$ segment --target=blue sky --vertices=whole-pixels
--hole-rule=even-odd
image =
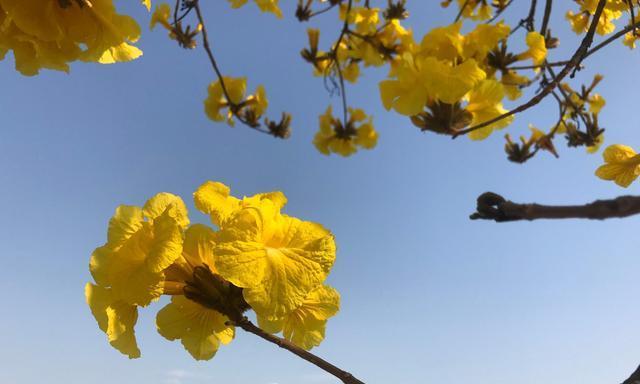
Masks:
[[[501,132],[480,143],[420,133],[407,119],[382,110],[376,86],[384,72],[368,70],[359,84],[348,89],[350,104],[372,112],[381,137],[378,147],[347,159],[320,155],[310,144],[320,115],[333,100],[297,53],[306,44],[305,25],[293,20],[293,2],[284,1],[285,20],[258,13],[252,5],[233,12],[223,1],[203,3],[216,53],[226,76],[249,76],[249,89],[265,84],[274,118],[284,109],[294,114],[292,139],[282,142],[238,126],[233,129],[207,120],[202,105],[212,74],[202,51],[182,51],[161,31],[145,32],[140,44],[146,55],[136,62],[112,66],[74,65],[70,75],[48,71],[29,79],[14,72],[11,58],[0,63],[0,199],[4,202],[0,219],[0,258],[5,272],[0,280],[3,303],[0,319],[0,383],[7,384],[155,383],[306,384],[337,382],[317,368],[253,336],[241,333],[210,362],[194,362],[177,342],[168,342],[155,332],[154,317],[159,305],[143,310],[136,329],[143,358],[131,361],[111,348],[84,303],[83,286],[89,280],[88,261],[91,251],[106,240],[107,221],[118,204],[140,204],[160,190],[179,194],[188,202],[194,222],[207,222],[193,207],[190,195],[205,180],[223,181],[238,195],[281,189],[290,198],[286,213],[325,225],[335,233],[340,252],[329,282],[342,292],[342,312],[329,322],[326,341],[314,352],[349,370],[368,383],[590,383],[621,382],[640,362],[640,297],[637,218],[602,222],[570,221],[499,224],[467,220],[478,194],[491,189],[513,200],[549,203],[577,203],[635,192],[636,184],[626,191],[592,176],[602,157],[560,145],[559,161],[544,153],[522,166],[506,161]],[[623,143],[640,148],[637,132],[640,122],[634,95],[640,84],[634,71],[639,55],[616,43],[590,59],[575,80],[588,82],[596,71],[606,75],[599,89],[609,102],[601,114],[607,144]],[[410,1],[411,25],[419,34],[454,17],[453,10],[441,10],[436,1]],[[556,118],[556,106],[550,100],[519,116],[508,131],[517,137],[530,122],[547,129]],[[562,39],[552,58],[566,58],[579,41],[570,31],[559,8],[550,26]],[[325,28],[320,40],[325,46],[336,36],[334,13],[310,23]],[[140,6],[119,3],[145,25],[149,17]],[[505,16],[516,21],[527,12],[523,1]]]

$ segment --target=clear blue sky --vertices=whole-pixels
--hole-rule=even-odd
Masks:
[[[477,195],[491,189],[519,202],[573,203],[638,191],[635,184],[627,192],[592,175],[602,158],[560,145],[560,161],[544,154],[521,166],[505,161],[502,132],[479,144],[421,133],[406,119],[382,109],[376,88],[383,71],[366,72],[359,86],[348,88],[350,103],[373,113],[380,136],[379,147],[347,159],[320,155],[310,144],[320,115],[330,102],[338,106],[297,53],[306,43],[306,26],[292,19],[294,1],[283,1],[284,21],[256,12],[253,4],[234,12],[222,1],[203,3],[223,73],[232,76],[249,76],[249,88],[265,84],[274,117],[284,108],[294,114],[294,136],[282,142],[240,127],[234,129],[206,120],[202,105],[212,75],[202,51],[183,51],[170,42],[163,31],[145,32],[140,44],[146,55],[134,63],[110,66],[75,64],[70,75],[48,71],[32,79],[15,73],[11,58],[0,63],[0,200],[4,202],[0,219],[2,314],[0,318],[0,384],[132,384],[143,383],[178,384],[317,384],[337,382],[315,367],[250,335],[241,333],[210,362],[194,362],[178,343],[167,342],[154,329],[155,307],[143,310],[136,329],[143,358],[130,361],[109,346],[84,303],[83,286],[90,278],[87,261],[92,250],[105,241],[107,222],[118,204],[140,204],[157,191],[179,193],[188,202],[194,221],[207,221],[192,208],[191,192],[207,179],[224,181],[239,195],[278,189],[288,194],[287,213],[324,224],[335,233],[340,251],[329,282],[342,292],[342,311],[329,322],[326,341],[314,351],[371,383],[601,384],[621,382],[640,362],[640,335],[638,218],[600,222],[573,221],[500,224],[468,221]],[[640,149],[636,91],[640,88],[637,72],[638,54],[616,43],[591,59],[576,80],[589,81],[596,70],[607,75],[599,90],[609,102],[600,116],[608,144],[622,142]],[[437,1],[410,1],[411,24],[419,34],[454,17],[453,10],[441,10]],[[556,106],[550,101],[519,117],[509,130],[514,136],[525,132],[529,121],[547,129],[556,118]],[[564,58],[578,42],[559,12],[550,24],[563,40],[554,58]],[[145,26],[149,17],[141,7],[125,4]],[[514,21],[525,15],[525,1],[506,14]],[[334,26],[334,13],[311,24]],[[329,29],[320,38],[325,47],[338,31]]]

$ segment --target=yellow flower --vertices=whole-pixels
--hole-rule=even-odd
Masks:
[[[185,349],[197,360],[208,360],[214,357],[219,347],[220,343],[227,344],[233,340],[235,333],[234,329],[226,325],[227,317],[214,310],[206,308],[182,296],[173,296],[170,303],[158,312],[156,320],[158,331],[161,335],[169,340],[175,340],[180,339]]]
[[[257,117],[255,118],[259,118],[266,112],[268,105],[265,88],[261,85],[256,88],[256,93],[247,97],[246,102],[249,107],[253,113]]]
[[[462,22],[457,22],[450,25],[443,27],[434,28],[423,37],[420,46],[420,55],[434,57],[440,60],[445,60],[452,63],[462,54],[464,38],[460,33]]]
[[[638,40],[638,36],[633,31],[625,34],[625,36],[623,42],[624,45],[631,49],[635,49],[637,40]]]
[[[323,154],[328,155],[333,152],[346,157],[355,153],[359,147],[367,149],[372,149],[377,143],[378,135],[373,126],[372,118],[367,116],[363,110],[357,109],[349,108],[350,117],[345,128],[340,120],[333,117],[331,105],[329,106],[324,114],[319,117],[319,130],[316,134],[313,142],[315,147]]]
[[[68,63],[76,60],[97,62],[105,64],[133,60],[143,53],[131,44],[136,42],[140,34],[140,27],[131,17],[117,13],[111,0],[92,0],[90,5],[81,6],[77,1],[62,2],[58,0],[0,0],[0,14],[5,18],[0,29],[0,52],[12,50],[16,61],[16,69],[25,75],[36,75],[41,68],[46,68],[65,71],[69,70]]]
[[[334,289],[326,285],[322,285],[309,293],[300,306],[284,317],[271,321],[258,316],[258,323],[261,328],[270,333],[283,333],[284,338],[292,342],[303,349],[308,350],[320,345],[325,336],[325,331],[327,320],[338,312],[340,304],[340,297],[338,292]]]
[[[408,116],[415,115],[422,112],[429,96],[427,89],[423,86],[421,86],[422,82],[420,69],[414,63],[413,56],[407,53],[392,64],[392,69],[395,75],[396,79],[383,80],[379,84],[380,95],[383,105],[387,110],[394,109],[397,113]]]
[[[428,93],[443,102],[449,104],[453,104],[461,100],[464,95],[465,95],[486,78],[486,73],[479,67],[477,62],[473,59],[467,60],[456,66],[451,66],[441,61],[436,60],[431,57],[429,57],[420,63],[423,69],[423,83],[426,88]]]
[[[145,306],[158,299],[163,292],[165,271],[182,253],[182,232],[189,222],[185,205],[179,197],[166,193],[161,193],[148,200],[143,208],[132,206],[119,206],[109,223],[107,243],[93,252],[90,261],[90,271],[97,285],[88,284],[85,290],[87,301],[100,327],[107,335],[112,346],[131,357],[138,357],[140,353],[136,346],[133,328],[137,318],[136,306]]]
[[[352,83],[356,83],[360,73],[360,69],[358,64],[356,61],[352,61],[342,69],[342,72],[344,79]]]
[[[107,334],[108,340],[113,347],[130,358],[136,358],[140,357],[140,351],[137,345],[134,329],[138,314],[136,306],[115,298],[111,289],[102,287],[87,283],[85,287],[85,297],[93,315],[98,323],[100,329]]]
[[[509,100],[515,100],[522,96],[522,92],[521,87],[530,83],[530,81],[528,77],[518,74],[516,71],[510,70],[507,72],[502,74],[501,80],[500,80],[503,85],[504,89],[506,95]]]
[[[494,80],[490,79],[484,81],[476,88],[469,93],[469,102],[465,109],[472,114],[472,119],[471,126],[483,123],[499,116],[507,112],[503,107],[501,102],[504,97],[504,89],[501,83]],[[487,126],[473,131],[468,134],[469,138],[473,140],[482,140],[486,138],[496,129],[500,129],[509,125],[513,120],[513,116],[510,116]]]
[[[475,29],[464,37],[463,51],[462,54],[464,58],[473,58],[479,61],[484,60],[489,52],[497,47],[499,42],[509,37],[510,31],[510,27],[502,22],[495,24],[478,24]]]
[[[282,13],[278,5],[279,0],[254,0],[254,1],[261,11],[264,12],[273,13],[276,17],[281,18],[283,17]],[[231,4],[232,8],[239,8],[244,5],[249,1],[247,0],[228,0]]]
[[[526,43],[529,48],[528,50],[518,55],[518,59],[521,60],[532,59],[534,65],[541,65],[545,61],[547,54],[547,50],[544,36],[539,33],[534,31],[535,32],[529,32],[526,37]]]
[[[220,113],[221,109],[228,108],[229,106],[229,102],[225,95],[220,80],[210,83],[208,90],[208,96],[204,103],[206,115],[214,121],[224,121],[225,117]],[[244,98],[246,90],[246,78],[244,77],[239,78],[223,77],[223,80],[229,95],[231,103],[238,105]],[[233,125],[233,114],[231,110],[228,110],[226,118],[227,122],[231,125]]]
[[[162,3],[157,5],[152,15],[150,23],[150,29],[154,29],[157,24],[161,24],[165,28],[170,31],[172,28],[169,22],[171,15],[172,10],[170,5],[166,3]]]
[[[475,20],[489,20],[492,16],[492,11],[491,4],[486,0],[457,0],[459,11],[463,17],[468,18]],[[441,6],[448,7],[453,0],[445,0],[441,2]]]
[[[211,216],[219,217],[228,214],[225,220],[221,222],[220,230],[217,234],[214,255],[215,266],[218,272],[224,279],[241,288],[245,300],[258,315],[268,319],[280,318],[301,305],[308,293],[324,281],[335,259],[335,242],[332,234],[319,224],[304,221],[281,214],[280,210],[286,201],[281,193],[264,194],[257,198],[244,199],[240,205],[236,199],[229,199],[224,193],[217,195],[213,193],[205,194],[196,192],[201,200],[197,205],[209,208],[214,206],[222,212]],[[205,213],[213,213],[207,209]]]
[[[591,96],[590,96],[588,100],[589,104],[589,111],[594,114],[599,114],[600,110],[603,108],[606,103],[605,99],[599,94],[596,93]]]
[[[612,180],[621,187],[628,187],[640,174],[640,156],[632,148],[625,145],[616,144],[607,147],[603,153],[603,157],[605,164],[599,167],[594,174],[600,178],[606,180]]]
[[[486,73],[480,68],[475,60],[471,59],[465,61],[459,65],[453,66],[444,61],[440,61],[434,57],[417,58],[415,62],[411,54],[406,54],[394,63],[393,73],[397,78],[382,81],[379,85],[380,94],[384,107],[388,110],[392,108],[397,112],[404,115],[411,116],[422,112],[428,100],[435,98],[445,103],[452,104],[457,102],[480,82],[486,78]]]
[[[570,23],[572,30],[577,34],[585,33],[588,29],[590,17],[589,13],[582,12],[575,14],[571,11],[566,13],[566,18]]]
[[[395,52],[401,55],[405,52],[412,52],[415,48],[416,44],[413,38],[413,34],[411,30],[407,30],[403,27],[398,19],[393,19],[386,22],[386,24],[377,36],[380,42],[386,47],[394,47]]]
[[[198,188],[194,194],[194,201],[197,209],[210,216],[211,222],[219,228],[224,227],[226,222],[231,218],[236,211],[250,206],[259,205],[264,201],[270,205],[274,203],[279,210],[287,204],[287,198],[282,192],[276,191],[277,192],[262,193],[240,199],[230,195],[230,188],[222,183],[218,182],[209,181],[204,183]]]

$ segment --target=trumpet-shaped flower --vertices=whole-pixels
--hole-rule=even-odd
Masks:
[[[180,197],[166,193],[162,193],[149,200],[143,209],[132,206],[120,206],[110,221],[109,226],[107,243],[95,250],[91,257],[90,264],[91,273],[98,285],[111,288],[113,295],[131,305],[145,306],[159,297],[162,293],[162,284],[165,269],[171,265],[182,253],[182,230],[188,222],[186,210]]]
[[[106,333],[110,344],[116,349],[130,358],[136,358],[140,356],[140,351],[137,345],[134,329],[138,314],[137,307],[116,298],[111,289],[87,283],[85,287],[85,295],[87,303],[101,330]]]
[[[483,123],[499,116],[507,112],[503,107],[501,102],[504,97],[504,89],[501,83],[494,80],[484,80],[477,88],[470,92],[469,97],[469,102],[465,109],[473,115],[471,126]],[[469,138],[473,140],[481,140],[487,138],[494,130],[503,128],[510,124],[514,120],[512,115],[487,126],[473,131],[469,133]]]
[[[275,333],[282,332],[285,338],[304,349],[309,350],[316,346],[319,346],[325,336],[325,331],[327,320],[338,312],[340,304],[340,294],[334,289],[326,285],[322,285],[309,293],[300,306],[282,318],[274,320],[268,320],[258,316],[258,322],[261,328],[271,333]]]
[[[526,51],[518,55],[518,59],[521,60],[532,59],[534,65],[538,66],[542,64],[545,60],[547,55],[547,50],[544,36],[539,33],[534,31],[535,32],[529,32],[526,37],[526,43],[529,49]]]
[[[186,208],[179,197],[166,193],[161,193],[148,200],[143,208],[132,206],[119,206],[109,223],[107,243],[93,252],[90,261],[90,270],[96,284],[87,284],[85,291],[87,302],[101,329],[106,333],[111,344],[123,353],[131,357],[139,357],[139,351],[136,345],[133,328],[137,318],[137,306],[145,306],[160,297],[164,289],[164,272],[182,253],[182,230],[188,223]]]
[[[197,303],[182,296],[173,296],[170,303],[158,312],[156,320],[158,331],[162,336],[170,340],[180,339],[183,346],[196,360],[210,360],[216,353],[220,344],[228,344],[233,340],[235,332],[233,328],[226,325],[228,318],[215,310],[206,308]]]
[[[305,297],[325,279],[335,259],[335,242],[332,234],[319,224],[304,221],[281,214],[280,210],[286,201],[280,193],[264,194],[257,197],[245,199],[239,205],[236,199],[225,199],[225,194],[208,193],[199,195],[208,201],[201,201],[198,205],[208,207],[215,205],[220,207],[221,211],[229,215],[221,224],[220,229],[216,236],[216,245],[214,251],[215,266],[220,276],[240,288],[246,301],[257,314],[268,319],[279,318],[301,305]],[[223,214],[214,214],[217,218]],[[204,188],[211,188],[210,183]]]
[[[172,26],[170,24],[169,20],[171,16],[171,6],[167,3],[162,3],[157,5],[152,15],[150,22],[150,29],[154,29],[156,25],[161,24],[166,30],[172,30]]]
[[[230,102],[235,105],[238,105],[244,98],[246,90],[246,78],[244,77],[239,78],[223,77],[224,83],[230,99],[228,101],[221,83],[219,80],[210,84],[208,88],[208,96],[204,103],[206,115],[214,121],[224,121],[226,118],[229,124],[233,126],[233,112],[229,109],[225,117],[221,114],[221,110],[230,106]]]
[[[606,180],[612,180],[621,187],[628,187],[640,174],[640,156],[630,147],[625,145],[615,144],[606,148],[603,153],[603,157],[605,164],[599,167],[594,174],[600,178]]]
[[[502,22],[495,24],[478,24],[475,29],[464,37],[464,41],[462,54],[465,59],[472,58],[478,61],[484,60],[489,52],[496,48],[500,41],[502,41],[508,38],[511,30],[510,27]]]

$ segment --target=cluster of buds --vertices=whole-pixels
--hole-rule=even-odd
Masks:
[[[553,133],[546,134],[540,130],[530,125],[531,135],[527,140],[524,136],[520,136],[520,143],[514,142],[509,134],[505,135],[506,142],[505,145],[505,151],[507,154],[509,160],[516,163],[523,163],[531,158],[540,150],[544,150],[553,154],[556,158],[559,157],[552,140],[553,138]]]
[[[183,26],[182,21],[180,20],[175,20],[172,24],[170,21],[172,10],[168,4],[164,3],[157,6],[151,18],[150,26],[152,30],[157,24],[162,25],[169,33],[169,37],[177,42],[180,47],[188,49],[193,49],[197,46],[196,39],[197,35],[203,30],[203,26],[200,22],[194,28],[190,25]],[[196,1],[185,1],[182,2],[181,9],[183,12],[188,13],[195,5]]]
[[[561,106],[565,112],[562,123],[565,136],[569,147],[585,146],[589,148],[597,148],[602,140],[602,134],[605,130],[599,126],[598,119],[598,115],[600,111],[605,104],[605,100],[598,94],[593,92],[594,89],[603,78],[600,74],[594,76],[593,80],[589,86],[582,85],[578,92],[565,83],[561,84],[561,90],[564,97]]]
[[[532,132],[530,138],[520,137],[521,143],[514,142],[508,134],[505,137],[506,141],[505,148],[509,160],[518,163],[523,163],[530,159],[540,150],[548,151],[558,158],[553,142],[555,134],[563,134],[569,147],[585,146],[589,152],[596,152],[602,142],[604,129],[599,126],[598,115],[601,109],[605,105],[605,101],[599,94],[592,92],[602,79],[602,75],[596,75],[589,86],[582,85],[579,91],[576,91],[564,82],[559,88],[564,98],[558,99],[561,111],[558,123],[546,134],[542,131],[534,127],[530,127]]]

